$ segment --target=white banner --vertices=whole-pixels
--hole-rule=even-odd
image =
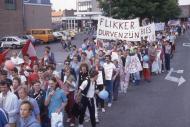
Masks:
[[[132,73],[136,73],[137,72],[142,71],[142,66],[139,59],[137,55],[133,55],[135,56],[126,57],[129,59],[127,59],[128,63],[127,61],[128,65],[126,66],[127,72],[128,72],[132,74]]]
[[[144,39],[146,36],[147,38],[147,40],[151,42],[152,41],[156,41],[155,30],[155,24],[153,23],[151,24],[150,24],[146,26],[141,27],[140,30],[141,37]]]
[[[136,41],[140,41],[141,39],[140,33],[139,30],[139,20],[138,18],[130,20],[119,20],[105,17],[101,16],[100,16],[98,20],[97,37],[99,39],[119,40]]]
[[[158,31],[164,31],[165,27],[165,23],[155,23],[155,30]]]
[[[176,26],[181,24],[180,20],[170,20],[169,22],[168,20],[168,25],[171,26]]]

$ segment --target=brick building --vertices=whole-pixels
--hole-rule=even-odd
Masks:
[[[23,29],[23,0],[0,0],[0,37],[10,35],[17,35],[22,34],[24,30]]]
[[[44,28],[51,28],[51,5],[50,0],[0,0],[0,37],[4,36],[15,35],[20,35],[25,33],[27,29]]]
[[[51,18],[51,5],[50,0],[25,0],[24,5],[24,28],[25,30],[32,29],[37,29],[42,28],[40,29],[46,28],[44,29],[51,28],[52,23]]]

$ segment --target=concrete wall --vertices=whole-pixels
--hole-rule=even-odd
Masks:
[[[182,18],[185,18],[190,17],[190,5],[182,5],[184,6],[180,6],[181,11],[181,15],[178,17]]]
[[[25,30],[32,29],[46,28],[50,28],[52,27],[51,25],[52,21],[51,16],[51,5],[40,5],[30,4],[26,4],[24,5],[25,11],[25,22],[24,26]]]
[[[5,10],[4,0],[0,0],[0,37],[4,36],[13,35],[19,35],[23,33],[23,12],[22,14],[23,10],[23,0],[16,0],[16,10]]]
[[[100,12],[99,3],[97,0],[92,0],[92,12]]]

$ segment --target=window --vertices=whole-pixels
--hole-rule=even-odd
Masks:
[[[1,41],[6,41],[6,38],[4,38],[0,40]]]
[[[17,40],[13,38],[12,41],[18,42],[17,41]]]
[[[16,0],[5,0],[5,9],[8,10],[16,10]]]
[[[7,41],[10,41],[8,42],[12,41],[12,38],[7,38]]]

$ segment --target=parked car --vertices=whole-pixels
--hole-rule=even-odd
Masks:
[[[71,39],[68,32],[66,31],[60,31],[58,32],[62,34],[62,40],[66,40],[64,41],[69,40]]]
[[[31,29],[27,31],[27,34],[32,35],[34,38],[39,40],[43,42],[44,43],[46,43],[54,41],[53,31],[50,29]]]
[[[74,39],[75,35],[76,37],[76,32],[72,30],[69,30],[68,32],[70,37],[72,38],[70,39]]]
[[[64,36],[59,32],[53,32],[53,34],[55,41],[62,40],[62,36]]]
[[[6,36],[8,37],[4,37],[0,39],[0,43],[1,47],[6,48],[11,48],[15,49],[21,47],[23,47],[24,43],[25,45],[27,40],[26,39],[22,39],[16,36]]]
[[[38,40],[40,39],[36,39],[31,35],[21,35],[23,36],[19,36],[19,38],[27,40],[31,40],[33,45],[38,45],[43,41]]]

